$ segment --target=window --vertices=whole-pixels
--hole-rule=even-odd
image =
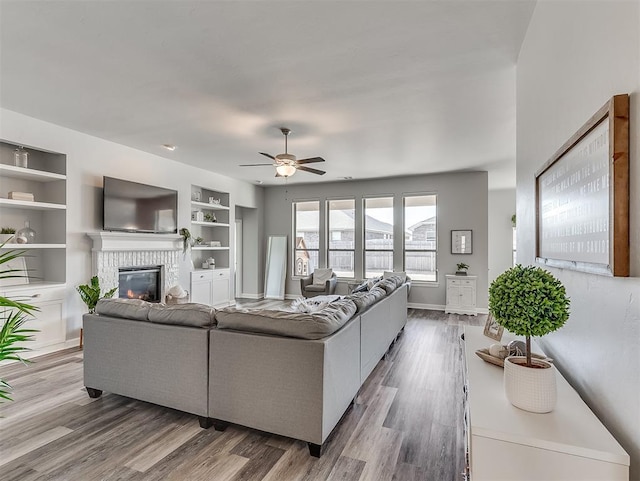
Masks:
[[[294,234],[294,246],[293,247],[294,255],[293,276],[307,276],[311,274],[319,264],[320,214],[320,201],[293,202]]]
[[[393,229],[394,225],[393,216],[393,197],[383,197],[381,198],[364,198],[364,274],[366,278],[378,277],[382,275],[384,271],[393,271]]]
[[[436,264],[437,252],[436,195],[413,195],[404,197],[404,264],[407,275],[418,281],[437,281],[437,268]]]
[[[328,267],[332,268],[338,277],[346,277],[351,278],[355,277],[355,269],[354,265],[355,253],[355,199],[347,199],[343,200],[331,200],[327,202],[328,210]]]

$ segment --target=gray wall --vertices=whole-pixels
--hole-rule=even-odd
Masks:
[[[234,293],[236,298],[242,297],[254,299],[262,298],[263,292],[264,268],[264,245],[266,244],[263,240],[263,213],[261,209],[236,206],[236,218],[242,219],[243,240],[242,279],[242,291]],[[259,186],[257,196],[261,205],[264,190]]]
[[[452,174],[422,175],[384,179],[272,187],[265,188],[265,239],[268,235],[285,234],[291,238],[292,232],[291,214],[293,201],[306,200],[324,200],[328,198],[355,197],[357,209],[361,207],[363,197],[374,195],[391,195],[395,197],[394,207],[397,219],[402,209],[402,195],[406,193],[435,193],[438,197],[438,255],[437,259],[439,281],[436,285],[426,286],[414,284],[409,302],[420,307],[442,308],[445,304],[445,290],[444,275],[455,272],[457,262],[465,262],[470,265],[469,274],[478,275],[478,306],[487,309],[487,252],[488,248],[487,233],[488,215],[487,172],[470,172]],[[451,255],[450,234],[451,229],[473,229],[473,255]],[[300,295],[299,280],[291,278],[291,265],[289,265],[286,289],[287,295]],[[402,227],[398,221],[395,226],[395,241],[402,239]],[[340,283],[338,292],[347,293],[346,283]],[[356,251],[356,267],[362,264],[361,255]],[[291,246],[289,241],[289,264],[291,264]],[[402,265],[396,265],[394,270],[402,270]]]
[[[612,278],[559,269],[549,269],[564,283],[571,298],[571,317],[562,329],[543,338],[542,344],[573,386],[631,456],[631,479],[640,480],[640,277],[640,127],[640,2],[538,2],[521,51],[517,68],[517,179],[518,261],[524,264],[534,263],[535,215],[534,192],[534,172],[614,94],[631,93],[630,183],[631,251],[631,278]]]
[[[512,266],[513,232],[511,220],[512,215],[515,214],[516,204],[516,193],[515,189],[504,189],[502,190],[490,190],[488,196],[488,239],[489,243],[488,256],[488,264],[489,268],[488,279],[489,285],[500,274]]]

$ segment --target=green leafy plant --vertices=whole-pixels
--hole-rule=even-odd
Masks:
[[[465,263],[458,263],[457,266],[457,270],[460,271],[466,271],[468,268],[469,270],[469,265]]]
[[[2,296],[0,296],[0,320],[2,324],[0,331],[0,362],[7,360],[19,361],[25,363],[30,362],[22,358],[20,354],[29,350],[29,348],[19,344],[32,340],[32,336],[37,330],[23,328],[25,323],[34,312],[39,310],[37,307]],[[24,255],[25,251],[8,250],[0,253],[0,279],[20,277],[25,276],[24,272],[5,266],[9,262]],[[9,394],[11,387],[5,380],[0,379],[0,400],[12,400]]]
[[[0,230],[0,234],[15,234],[16,230],[15,228],[6,227],[2,227]]]
[[[110,298],[115,294],[117,287],[110,290],[100,295],[101,290],[98,277],[92,277],[89,285],[81,285],[76,288],[83,301],[87,306],[91,314],[95,313],[95,308],[99,299]]]
[[[516,214],[513,214],[511,218],[511,222],[513,227],[516,227]]]
[[[526,336],[526,366],[532,367],[531,359],[530,336],[536,336],[541,337],[562,327],[569,317],[569,309],[570,301],[561,282],[549,272],[539,267],[516,265],[503,273],[492,282],[489,291],[489,309],[497,323],[509,331],[518,335]]]
[[[190,231],[186,228],[182,228],[179,230],[179,234],[183,237],[183,254],[186,254],[191,245],[192,239],[192,237]]]

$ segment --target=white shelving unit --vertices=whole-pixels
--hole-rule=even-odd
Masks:
[[[35,337],[28,345],[33,356],[57,349],[64,345],[66,338],[65,298],[66,274],[66,155],[24,146],[29,154],[27,168],[14,165],[14,151],[20,145],[6,141],[0,141],[0,227],[10,227],[19,230],[24,227],[26,220],[36,233],[36,242],[31,244],[5,244],[1,250],[23,250],[28,251],[24,257],[28,274],[28,284],[22,279],[4,279],[0,288],[3,296],[20,298],[40,308],[35,318],[28,321],[27,326],[37,330]],[[7,198],[12,191],[33,193],[34,201],[15,200]]]
[[[230,226],[230,209],[229,194],[221,191],[194,185],[191,189],[191,234],[194,239],[199,237],[203,239],[202,244],[193,246],[191,252],[194,265],[199,268],[207,258],[215,258],[216,269],[201,270],[197,269],[191,273],[191,289],[193,302],[200,302],[217,306],[229,305],[230,301]],[[211,241],[219,242],[220,246],[210,246]]]

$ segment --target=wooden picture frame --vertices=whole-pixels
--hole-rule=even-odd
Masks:
[[[473,254],[473,247],[472,230],[451,230],[451,254]]]
[[[536,261],[544,265],[609,276],[629,276],[629,95],[615,95],[589,119],[535,174],[536,184]]]
[[[502,338],[504,330],[504,327],[498,324],[493,317],[492,313],[489,313],[485,324],[484,331],[484,335],[496,341],[500,342]]]

